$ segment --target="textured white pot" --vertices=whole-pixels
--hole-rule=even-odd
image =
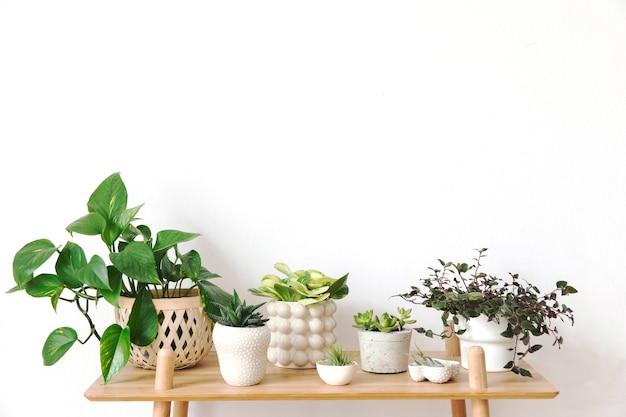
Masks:
[[[267,366],[267,350],[270,339],[270,332],[267,326],[253,327],[234,327],[226,326],[216,323],[213,332],[213,341],[218,359],[221,376],[227,384],[235,386],[248,386],[255,385],[261,382],[265,375]]]
[[[470,347],[476,345],[482,347],[485,353],[486,368],[487,372],[502,372],[509,371],[503,367],[513,359],[512,350],[514,347],[514,343],[513,339],[504,337],[499,335],[506,330],[508,322],[501,317],[500,323],[493,321],[488,321],[486,316],[483,315],[466,321],[463,317],[459,317],[459,322],[455,327],[456,330],[467,330],[463,334],[458,336],[460,342],[461,358],[461,367],[468,369],[468,363],[467,352]]]
[[[358,330],[358,335],[360,351],[360,359],[362,371],[385,374],[406,372],[408,368],[410,346],[412,331],[411,329],[405,329],[401,331],[383,332],[363,330]]]
[[[268,322],[266,324],[271,333],[270,345],[267,352],[267,357],[270,363],[276,366],[290,368],[315,368],[317,363],[323,356],[323,350],[333,345],[336,341],[334,330],[336,326],[334,315],[336,308],[335,302],[331,300],[325,301],[305,306],[296,302],[272,301],[267,303]]]

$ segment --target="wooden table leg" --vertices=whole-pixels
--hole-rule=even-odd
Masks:
[[[448,326],[443,330],[447,336],[444,340],[446,356],[451,357],[456,357],[460,356],[460,344],[459,340],[457,336],[454,332],[454,324],[452,320],[448,321]],[[466,417],[466,404],[465,400],[451,400],[451,417]]]
[[[155,374],[155,390],[168,390],[173,387],[174,365],[174,353],[172,349],[168,347],[160,350],[157,355],[157,362]],[[171,402],[167,401],[154,401],[153,410],[153,417],[170,417],[171,406]]]
[[[173,411],[173,417],[187,417],[188,415],[188,405],[189,405],[187,401],[176,401],[174,402]]]
[[[485,354],[483,349],[478,346],[471,346],[468,351],[469,384],[470,388],[478,390],[485,389],[487,388],[487,375],[485,361]],[[484,399],[475,399],[471,401],[472,407],[472,417],[489,417],[489,409],[488,400]]]

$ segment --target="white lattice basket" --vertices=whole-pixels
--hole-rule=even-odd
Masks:
[[[212,335],[213,323],[203,310],[199,294],[195,290],[190,296],[178,298],[157,298],[153,299],[160,323],[156,339],[149,346],[141,346],[131,345],[131,355],[129,361],[140,368],[156,370],[157,353],[163,346],[170,346],[175,354],[175,369],[181,369],[193,366],[207,355],[212,347]],[[128,321],[134,300],[134,298],[120,297],[119,302],[120,308],[115,310],[115,321],[124,327]]]

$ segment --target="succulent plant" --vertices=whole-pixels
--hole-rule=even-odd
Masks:
[[[282,278],[274,274],[265,275],[262,279],[259,287],[249,289],[250,293],[259,296],[271,298],[278,301],[298,302],[304,305],[312,304],[329,299],[340,299],[346,297],[349,291],[347,284],[348,272],[340,278],[332,278],[315,269],[300,270],[292,271],[290,267],[282,262],[278,262],[273,267],[285,276]]]
[[[380,317],[374,314],[372,309],[364,312],[358,313],[354,316],[354,322],[353,327],[364,330],[386,332],[399,331],[403,330],[405,325],[414,323],[417,321],[409,318],[413,309],[406,309],[399,307],[397,309],[397,315],[393,315],[385,311]]]
[[[217,302],[211,302],[219,310],[219,314],[208,312],[209,317],[217,323],[227,326],[234,327],[258,327],[263,326],[268,319],[263,317],[261,313],[257,311],[264,303],[253,305],[247,305],[246,301],[240,298],[235,289],[229,305],[221,304]]]

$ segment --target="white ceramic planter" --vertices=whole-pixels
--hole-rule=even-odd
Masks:
[[[221,376],[227,384],[235,386],[248,386],[255,385],[261,382],[265,375],[267,367],[267,350],[270,340],[270,332],[267,326],[253,327],[235,327],[225,326],[216,322],[213,333],[213,340],[218,358]]]
[[[316,366],[318,374],[325,383],[331,385],[345,385],[352,381],[356,373],[358,364],[356,362],[351,365],[341,366],[325,365],[317,362]]]
[[[323,356],[323,350],[333,345],[336,341],[334,330],[336,326],[334,315],[336,308],[335,302],[330,300],[305,306],[296,302],[272,301],[267,303],[268,322],[266,324],[271,333],[270,345],[267,352],[267,357],[270,363],[277,366],[289,368],[315,368],[317,363]]]
[[[385,374],[406,372],[408,368],[410,346],[412,331],[411,329],[405,329],[401,331],[383,332],[363,330],[358,330],[358,335],[360,351],[360,359],[362,371]]]
[[[410,363],[408,368],[411,379],[416,382],[427,380],[434,383],[444,383],[454,379],[458,376],[460,369],[460,363],[456,361],[437,359],[437,360],[445,365],[442,367],[422,366],[415,363]]]
[[[499,335],[507,329],[507,321],[504,319],[500,319],[500,323],[493,321],[488,321],[485,315],[480,316],[469,320],[459,317],[459,322],[455,327],[456,330],[466,329],[465,333],[458,335],[461,353],[461,366],[467,370],[468,364],[467,352],[470,347],[476,345],[482,347],[485,353],[486,368],[487,372],[505,372],[509,370],[503,368],[512,358],[512,350],[514,347],[514,343],[513,339],[504,337]]]

